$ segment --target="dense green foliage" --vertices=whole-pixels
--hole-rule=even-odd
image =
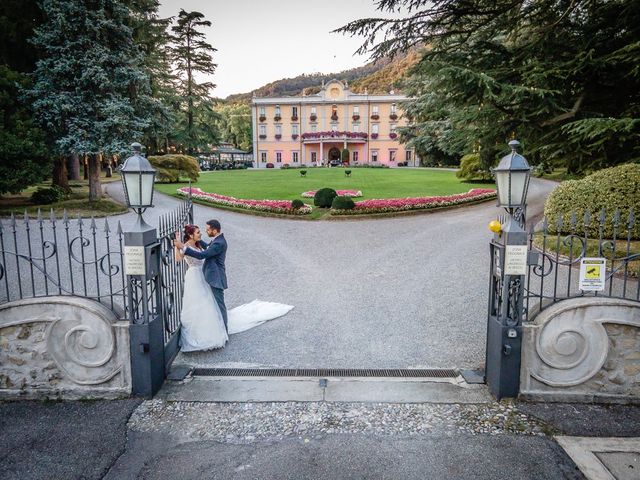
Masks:
[[[0,195],[8,193],[17,193],[27,187],[43,180],[50,171],[51,163],[46,150],[44,134],[33,121],[33,115],[29,107],[20,101],[20,91],[29,85],[28,73],[34,69],[36,60],[35,51],[28,41],[33,33],[33,28],[42,21],[41,16],[36,0],[4,0],[0,5],[0,44],[5,47],[0,49]]]
[[[332,209],[345,210],[350,210],[355,208],[355,203],[352,198],[344,196],[336,196],[333,200],[331,206]]]
[[[215,111],[217,115],[216,124],[222,140],[232,144],[237,148],[246,151],[252,149],[252,136],[251,107],[246,104],[231,104],[221,103],[215,106]]]
[[[0,140],[0,195],[7,193],[18,193],[27,187],[43,180],[50,171],[50,163],[45,146],[43,132],[35,126],[28,109],[20,105],[17,100],[19,96],[18,85],[27,85],[27,76],[12,70],[4,65],[0,65]]]
[[[291,203],[291,208],[296,210],[301,208],[305,205],[303,201],[299,199],[293,199]]]
[[[211,26],[211,22],[204,19],[204,15],[199,12],[187,12],[181,9],[175,25],[171,29],[173,33],[172,43],[170,53],[180,80],[179,87],[181,108],[184,118],[181,119],[180,140],[190,154],[198,150],[206,138],[210,138],[217,132],[211,126],[215,118],[212,100],[210,93],[214,86],[211,82],[206,82],[199,83],[196,79],[197,74],[212,75],[215,71],[217,64],[213,63],[212,56],[216,49],[204,40],[205,36],[202,28]]]
[[[38,188],[31,196],[31,202],[36,205],[46,205],[54,203],[61,201],[65,198],[66,194],[64,190],[56,185],[45,188]]]
[[[156,178],[158,182],[171,182],[176,183],[183,179],[187,178],[194,182],[198,181],[199,175],[199,166],[196,158],[187,155],[177,154],[169,154],[160,156],[149,156],[148,159],[155,169],[157,169]]]
[[[337,195],[337,192],[333,189],[325,187],[317,190],[314,196],[314,205],[323,208],[327,208],[331,207],[333,200]]]
[[[616,209],[620,210],[623,225],[631,209],[637,214],[640,210],[640,164],[626,164],[601,170],[582,179],[565,181],[552,191],[546,201],[544,210],[551,231],[555,232],[559,216],[563,219],[562,233],[569,233],[571,229],[570,221],[571,215],[575,212],[578,224],[577,233],[584,234],[583,221],[585,212],[591,212],[592,220],[586,230],[591,237],[598,237],[599,229],[598,217],[603,208],[607,213],[607,220],[604,232],[604,237],[611,238],[613,234],[612,218]],[[625,229],[618,228],[618,236]]]
[[[466,180],[478,180],[483,181],[491,178],[490,173],[483,169],[479,153],[471,153],[473,154],[468,154],[462,157],[460,161],[460,168],[456,173],[456,177]]]
[[[414,99],[406,102],[405,110],[414,123],[401,131],[401,139],[408,141],[422,152],[459,156],[479,150],[483,167],[487,170],[506,149],[504,144],[515,136],[522,142],[525,156],[534,164],[547,160],[570,171],[588,171],[637,159],[640,153],[640,3],[632,0],[537,0],[525,3],[511,0],[445,0],[438,2],[423,0],[380,0],[377,7],[382,11],[409,11],[408,16],[399,20],[361,19],[344,27],[339,31],[366,36],[362,49],[379,58],[417,46],[428,45],[408,80],[406,93]]]

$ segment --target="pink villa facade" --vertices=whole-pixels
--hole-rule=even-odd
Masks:
[[[253,149],[255,166],[265,169],[269,163],[280,169],[285,164],[291,166],[310,165],[322,165],[341,160],[341,153],[344,148],[349,150],[348,165],[361,165],[366,164],[396,166],[400,163],[409,166],[419,166],[414,151],[400,143],[397,128],[407,124],[407,120],[403,118],[399,103],[407,98],[401,95],[372,95],[351,93],[347,85],[337,80],[333,80],[324,86],[318,94],[295,97],[265,98],[252,98]]]

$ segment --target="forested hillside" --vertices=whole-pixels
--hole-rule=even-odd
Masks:
[[[294,96],[304,93],[311,94],[319,92],[323,81],[327,82],[335,78],[348,82],[351,90],[360,93],[367,89],[369,93],[385,93],[392,89],[399,90],[398,82],[411,65],[418,60],[418,53],[413,51],[408,54],[396,57],[392,60],[385,58],[376,62],[372,62],[360,67],[336,73],[323,74],[319,73],[305,74],[296,77],[283,79],[272,82],[251,92],[231,95],[226,98],[226,102],[233,103],[249,102],[253,95],[261,97]]]

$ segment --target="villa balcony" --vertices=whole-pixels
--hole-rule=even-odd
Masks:
[[[262,115],[259,117],[259,121],[262,122],[264,122],[266,120],[266,116]]]
[[[295,115],[291,117],[291,121],[298,121],[298,117],[299,116]]]
[[[352,143],[363,143],[367,141],[368,134],[364,132],[334,131],[324,131],[320,132],[311,132],[303,133],[301,137],[304,143],[317,143],[321,141],[327,141],[342,142],[346,141]]]
[[[310,117],[310,121],[315,122],[317,119],[317,115],[313,114],[311,114]]]
[[[391,113],[389,118],[391,119],[389,120],[396,120],[398,119],[398,115],[394,113]]]
[[[355,114],[352,116],[352,120],[355,121],[359,120],[360,119],[360,115],[359,114]]]
[[[379,120],[380,117],[379,114],[372,114],[371,117],[372,120]]]
[[[336,114],[334,114],[330,117],[332,121],[338,121],[338,115]]]

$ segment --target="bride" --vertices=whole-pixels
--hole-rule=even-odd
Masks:
[[[228,333],[225,327],[221,311],[211,289],[204,276],[202,268],[204,261],[182,253],[181,249],[175,248],[176,261],[185,261],[188,267],[185,277],[183,299],[181,313],[181,329],[180,346],[182,351],[187,352],[209,350],[224,347],[228,339],[228,334],[242,332],[268,321],[286,314],[291,310],[294,306],[256,300],[228,311]],[[182,243],[198,252],[206,249],[207,244],[203,242],[199,227],[195,225],[186,225],[184,229]],[[179,234],[176,232],[176,239],[179,240]]]

